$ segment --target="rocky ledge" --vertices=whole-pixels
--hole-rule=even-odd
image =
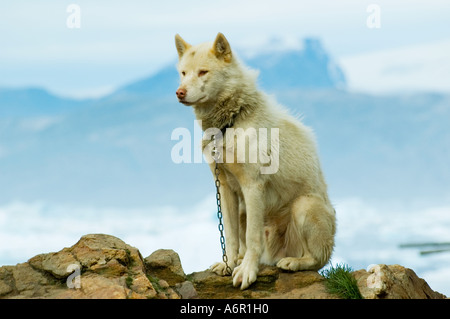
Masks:
[[[186,275],[183,270],[178,254],[172,250],[159,249],[144,259],[138,250],[115,237],[103,234],[91,234],[82,237],[75,245],[55,253],[40,254],[21,264],[0,267],[0,298],[8,299],[29,298],[54,299],[106,298],[122,299],[129,298],[133,299],[248,298],[305,298],[338,299],[338,297],[327,292],[324,283],[325,279],[318,272],[308,271],[292,273],[282,271],[275,267],[261,267],[257,280],[249,289],[242,291],[232,286],[231,277],[221,277],[207,270]],[[399,298],[441,299],[447,297],[432,290],[425,281],[417,276],[413,270],[397,265],[378,265],[369,272],[362,270],[353,272],[363,297],[372,299]]]

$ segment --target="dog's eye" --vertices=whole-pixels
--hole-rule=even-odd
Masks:
[[[208,73],[208,71],[206,70],[200,70],[198,74],[199,78],[200,77]]]
[[[186,75],[185,71],[182,71],[181,73],[184,77]]]

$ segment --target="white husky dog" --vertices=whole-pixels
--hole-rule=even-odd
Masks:
[[[221,196],[229,266],[232,270],[233,285],[246,289],[256,280],[260,263],[277,266],[287,271],[318,270],[328,262],[333,250],[336,224],[335,213],[327,194],[327,187],[321,169],[312,132],[298,120],[289,114],[271,98],[257,88],[256,81],[257,73],[243,66],[234,55],[226,38],[220,32],[213,43],[205,43],[194,46],[187,43],[177,33],[175,40],[179,57],[178,70],[180,74],[181,84],[176,92],[179,102],[193,107],[197,120],[201,120],[202,130],[215,128],[218,133],[234,129],[241,129],[247,132],[245,146],[248,151],[260,148],[261,127],[270,130],[275,128],[280,135],[275,140],[270,138],[265,156],[277,164],[273,174],[262,174],[262,168],[268,166],[267,161],[253,161],[238,159],[234,150],[239,137],[219,139],[224,151],[218,164]],[[226,275],[228,270],[222,261],[210,267],[217,274]],[[204,140],[203,147],[205,157],[211,157],[207,144]],[[210,168],[215,173],[215,162],[211,160]]]

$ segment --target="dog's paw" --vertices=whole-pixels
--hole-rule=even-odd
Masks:
[[[301,267],[300,259],[299,258],[291,257],[287,257],[283,258],[275,265],[279,268],[289,271],[298,271]]]
[[[252,283],[256,281],[257,277],[258,269],[258,263],[252,262],[247,262],[246,263],[245,258],[242,263],[237,267],[234,269],[233,274],[233,285],[236,287],[240,285],[241,285],[241,290],[247,289]]]
[[[227,272],[227,268],[225,263],[223,262],[218,262],[214,264],[209,269],[218,275],[222,276],[231,275],[231,274]],[[230,269],[233,270],[233,268]]]

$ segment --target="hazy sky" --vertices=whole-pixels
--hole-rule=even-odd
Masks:
[[[232,46],[243,54],[253,53],[274,37],[279,37],[290,44],[306,36],[319,37],[333,56],[337,59],[358,54],[436,42],[450,38],[450,1],[442,0],[417,1],[411,0],[381,1],[343,0],[288,1],[284,0],[268,0],[246,1],[239,0],[215,1],[157,1],[133,0],[129,1],[55,0],[26,1],[22,0],[1,0],[0,5],[0,86],[40,86],[59,94],[86,96],[105,93],[116,87],[148,75],[176,59],[173,36],[178,32],[188,41],[194,43],[213,40],[218,31],[223,32],[231,42]],[[371,3],[377,4],[381,10],[380,16],[381,28],[369,29],[365,21],[371,13],[366,10]],[[67,20],[70,15],[66,10],[71,3],[80,7],[80,28],[67,28]]]

